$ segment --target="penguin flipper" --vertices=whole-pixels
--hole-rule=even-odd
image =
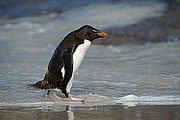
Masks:
[[[73,48],[71,49],[64,52],[62,57],[64,62],[64,66],[65,72],[64,78],[62,86],[62,91],[66,96],[67,98],[69,93],[67,93],[66,88],[66,87],[72,76],[73,72]]]

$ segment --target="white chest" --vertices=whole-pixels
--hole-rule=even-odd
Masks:
[[[73,55],[73,62],[74,60],[73,67],[73,72],[76,72],[80,65],[81,64],[86,52],[90,46],[91,44],[92,43],[88,40],[84,40],[84,43],[79,45]]]
[[[92,43],[88,40],[84,40],[84,43],[78,46],[75,51],[73,55],[73,71],[72,76],[70,80],[67,85],[66,89],[67,93],[71,93],[70,92],[72,85],[74,74],[76,72],[80,65],[81,64],[86,52],[90,46],[91,44]],[[64,78],[65,73],[64,66],[61,71]]]

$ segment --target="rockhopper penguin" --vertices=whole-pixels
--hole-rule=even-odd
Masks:
[[[49,63],[48,70],[45,75],[44,79],[41,81],[40,81],[33,85],[34,86],[41,89],[59,89],[64,93],[66,97],[71,99],[72,100],[82,100],[78,98],[73,98],[70,94],[70,92],[72,85],[74,74],[76,72],[80,65],[84,57],[86,52],[90,46],[92,41],[98,38],[108,37],[107,36],[107,34],[98,30],[93,27],[88,25],[85,25],[80,28],[68,34],[58,46],[55,50],[53,55]]]

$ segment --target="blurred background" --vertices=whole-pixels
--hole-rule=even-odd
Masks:
[[[68,25],[72,26],[68,31],[79,27],[85,24],[90,24],[102,29],[106,29],[110,36],[108,39],[112,39],[108,41],[97,41],[96,43],[107,45],[111,44],[116,45],[127,43],[135,43],[139,44],[150,42],[175,41],[172,36],[179,38],[180,18],[179,17],[179,9],[180,0],[15,0],[0,0],[0,14],[1,20],[0,24],[3,24],[7,22],[6,20],[19,19],[23,22],[22,18],[29,18],[28,20],[32,22],[40,22],[42,23],[53,20],[67,22],[62,24],[60,23],[54,23],[57,25],[56,30],[57,32],[53,34],[52,35],[56,37],[51,37],[51,39],[57,39],[57,33],[61,32],[57,27],[60,27],[66,29]],[[41,28],[42,33],[48,31],[48,30]],[[48,27],[52,27],[52,25],[47,25]],[[35,18],[37,20],[31,20]]]
[[[34,83],[42,79],[47,69],[48,63],[55,49],[65,35],[78,28],[86,24],[92,25],[96,28],[108,33],[108,38],[96,40],[88,51],[82,64],[75,76],[72,90],[72,94],[87,98],[92,104],[94,100],[98,104],[104,104],[102,101],[109,103],[110,99],[116,103],[121,103],[129,101],[136,101],[154,104],[157,102],[161,104],[180,104],[180,15],[180,0],[0,0],[0,106],[6,106],[19,103],[31,103],[35,106],[34,102],[42,102],[43,106],[47,102],[62,101],[46,96],[47,91],[26,89],[26,85]]]

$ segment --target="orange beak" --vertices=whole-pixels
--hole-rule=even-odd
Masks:
[[[96,34],[102,37],[108,37],[108,35],[104,32],[101,32],[99,33]]]

